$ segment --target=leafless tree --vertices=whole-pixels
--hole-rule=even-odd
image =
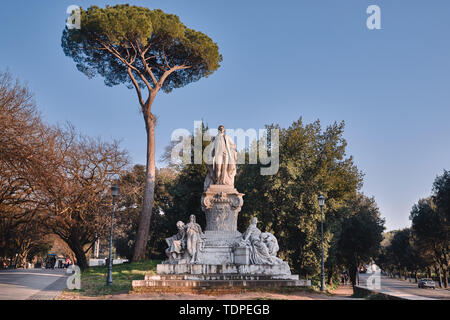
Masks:
[[[51,232],[55,233],[69,246],[76,256],[77,263],[82,269],[88,267],[86,254],[93,245],[98,235],[106,235],[110,221],[111,201],[110,187],[113,181],[128,164],[128,157],[126,151],[121,150],[117,141],[111,143],[78,135],[70,125],[67,129],[58,128],[58,135],[53,162],[47,165],[52,168],[52,173],[46,180],[47,184],[42,191],[48,211],[45,223]]]
[[[42,207],[36,193],[39,183],[47,170],[45,164],[47,157],[51,154],[53,137],[51,131],[42,121],[36,109],[32,94],[7,72],[0,72],[0,259],[18,260],[26,260],[26,254],[41,232],[39,225],[32,223],[36,217],[42,214]]]

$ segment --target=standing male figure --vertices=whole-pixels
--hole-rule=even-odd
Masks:
[[[231,138],[225,134],[225,129],[223,125],[218,126],[218,133],[212,140],[213,147],[211,151],[212,163],[208,165],[208,172],[205,180],[204,191],[208,188],[210,184],[229,185],[234,186],[234,180],[236,172],[237,153],[235,144]]]

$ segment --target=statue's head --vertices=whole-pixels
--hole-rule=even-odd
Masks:
[[[184,223],[182,221],[178,221],[176,224],[177,228],[180,230],[184,228]]]
[[[254,217],[251,219],[251,224],[253,225],[257,225],[258,220],[256,219],[258,218]]]
[[[221,133],[225,133],[225,129],[223,125],[221,125],[218,127],[218,131]]]
[[[190,222],[194,222],[195,223],[196,222],[196,218],[195,215],[190,215]]]

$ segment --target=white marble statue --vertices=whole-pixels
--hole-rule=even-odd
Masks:
[[[167,263],[176,263],[184,258],[185,254],[186,244],[186,238],[185,225],[182,221],[178,221],[176,225],[178,229],[178,233],[171,237],[165,239],[168,246],[165,252],[168,257]]]
[[[267,232],[262,233],[257,227],[257,223],[258,221],[256,217],[251,219],[251,222],[238,245],[238,246],[243,247],[248,247],[250,250],[250,263],[259,265],[262,264],[267,264],[272,265],[277,264],[281,264],[284,262],[282,260],[276,257],[279,248],[277,240],[271,233]]]
[[[195,215],[190,215],[190,222],[186,224],[185,228],[186,232],[187,247],[187,251],[190,257],[189,263],[201,263],[200,258],[200,254],[202,250],[203,252],[205,234],[202,231],[201,227],[197,222],[196,224],[196,219]]]
[[[236,172],[237,153],[235,144],[231,138],[225,134],[225,129],[223,125],[218,126],[218,134],[213,138],[211,142],[213,146],[211,150],[211,163],[207,167],[208,169],[204,184],[204,190],[206,191],[211,184],[226,185],[234,186],[234,180]]]

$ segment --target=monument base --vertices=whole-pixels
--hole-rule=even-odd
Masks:
[[[144,280],[134,280],[132,283],[133,288],[138,288],[147,287],[155,289],[163,289],[168,287],[185,288],[244,288],[259,287],[257,288],[269,287],[273,288],[280,287],[309,287],[311,284],[310,280],[300,280],[298,275],[291,275],[287,263],[276,265],[245,265],[227,264],[219,265],[197,264],[161,264],[157,265],[157,275],[146,275]]]
[[[160,275],[261,275],[277,277],[277,279],[291,279],[291,274],[290,269],[287,263],[275,265],[248,265],[226,264],[217,265],[209,264],[157,264],[157,274]]]
[[[243,194],[239,193],[233,186],[211,184],[202,195],[201,204],[206,217],[206,225],[204,233],[196,222],[195,215],[190,215],[190,222],[185,225],[181,222],[176,223],[179,230],[178,234],[166,240],[169,245],[170,254],[178,253],[178,257],[170,258],[161,264],[157,265],[157,275],[146,275],[144,280],[134,280],[132,284],[133,288],[148,288],[152,290],[173,290],[191,288],[215,289],[220,288],[230,291],[234,289],[254,287],[260,288],[275,287],[307,287],[311,285],[310,280],[300,280],[297,274],[292,276],[288,263],[276,257],[279,248],[277,240],[274,235],[268,232],[262,232],[256,227],[257,219],[252,217],[251,224],[243,235],[237,230],[237,216],[243,204]],[[184,246],[179,245],[180,240],[185,241]],[[183,255],[173,248],[184,251]]]
[[[311,284],[310,280],[300,280],[298,275],[287,274],[284,265],[216,265],[194,264],[179,264],[175,265],[165,264],[158,264],[157,269],[158,275],[146,275],[144,280],[134,280],[132,283],[133,288],[139,288],[146,287],[155,289],[174,288],[202,288],[206,289],[229,288],[259,288],[268,287],[272,288],[283,287],[309,287]]]
[[[205,244],[203,250],[199,255],[201,260],[203,264],[213,265],[217,265],[230,264],[234,262],[233,244],[243,237],[239,231],[205,231]]]

